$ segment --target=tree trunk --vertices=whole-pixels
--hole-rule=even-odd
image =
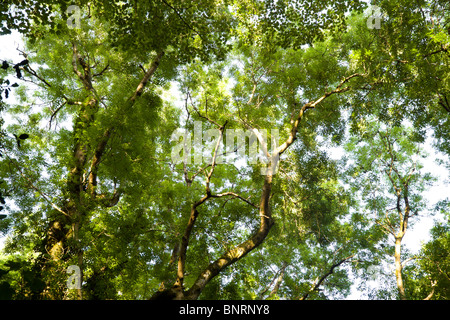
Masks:
[[[184,299],[192,300],[196,300],[209,282],[224,269],[242,258],[260,245],[266,238],[273,224],[269,202],[272,186],[272,175],[266,175],[261,197],[260,206],[260,227],[251,238],[226,252],[218,259],[209,265],[199,276],[192,287],[188,290],[184,296]]]
[[[401,301],[402,300],[406,300],[406,298],[404,286],[402,276],[402,272],[401,251],[401,244],[403,236],[403,234],[400,234],[395,236],[395,251],[394,255],[395,261],[395,273],[397,286]]]
[[[269,202],[272,186],[272,171],[269,171],[270,174],[266,175],[261,197],[259,209],[260,221],[260,227],[249,239],[224,253],[220,258],[210,264],[198,277],[190,289],[185,292],[182,286],[185,256],[186,252],[184,251],[187,247],[188,241],[192,227],[198,215],[196,208],[202,203],[206,201],[205,197],[198,201],[191,209],[191,215],[187,228],[183,237],[180,251],[179,264],[179,268],[177,272],[177,280],[173,287],[157,292],[149,299],[154,300],[179,300],[183,299],[188,300],[196,300],[199,296],[207,284],[217,275],[228,266],[234,263],[242,258],[260,245],[267,236],[273,224]],[[183,261],[181,268],[180,267],[180,261]],[[273,167],[267,170],[273,170]]]

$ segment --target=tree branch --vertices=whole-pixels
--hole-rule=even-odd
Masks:
[[[203,40],[204,40],[201,34],[190,25],[189,25],[179,12],[171,5],[165,0],[162,0],[162,2],[175,12],[175,13],[179,18],[186,26],[186,27],[192,31],[193,31]]]
[[[284,143],[278,147],[278,151],[277,154],[281,155],[296,139],[296,135],[298,130],[298,126],[306,111],[307,110],[316,108],[321,102],[330,96],[334,94],[341,93],[345,92],[351,89],[350,87],[341,88],[346,83],[351,79],[355,77],[363,76],[362,74],[356,73],[343,79],[335,89],[326,93],[315,101],[311,101],[303,105],[292,127],[290,135]]]
[[[73,41],[72,44],[72,48],[73,52],[72,59],[72,67],[75,74],[76,74],[83,84],[86,90],[91,91],[92,91],[93,87],[92,88],[90,69],[86,62],[84,60],[79,53],[77,47]],[[78,68],[78,64],[79,62],[83,69],[83,74]]]
[[[14,160],[10,158],[8,154],[4,153],[3,153],[8,159],[10,163],[14,163],[13,164],[20,173],[23,178],[28,182],[29,186],[40,194],[44,200],[48,202],[54,209],[66,216],[70,218],[70,215],[66,212],[60,208],[54,203],[50,200],[48,195],[37,187],[34,184],[31,180],[31,179],[26,176],[23,172],[19,165],[16,164]]]
[[[188,95],[188,96],[191,101],[191,104],[195,111],[197,112],[198,116],[204,119],[218,127],[220,130],[221,125],[219,123],[212,119],[207,116],[206,112],[205,111],[205,115],[202,115],[198,109],[194,104],[191,96],[189,92]],[[205,108],[207,111],[207,102]],[[187,107],[186,108],[187,110]]]
[[[431,283],[432,289],[428,296],[422,300],[431,300],[431,299],[433,296],[435,291],[435,287],[437,283],[436,279],[435,281],[432,281]]]
[[[211,164],[211,169],[207,175],[206,180],[206,191],[207,195],[211,195],[210,184],[210,180],[213,173],[216,165],[216,161],[217,153],[219,147],[222,140],[223,134],[224,129],[227,123],[227,121],[225,121],[225,124],[219,128],[220,134],[217,142],[215,148],[214,153]]]
[[[335,268],[339,267],[339,266],[353,257],[355,255],[351,255],[347,257],[336,263],[332,265],[328,271],[321,277],[316,279],[313,284],[309,291],[302,296],[299,300],[306,300],[311,292],[312,292],[318,289],[319,287],[326,279],[329,276],[333,273]]]
[[[177,277],[176,281],[174,285],[175,288],[183,288],[184,277],[187,247],[188,247],[191,233],[194,226],[199,213],[196,208],[213,196],[210,189],[210,180],[215,168],[216,162],[217,151],[222,140],[224,128],[227,123],[226,121],[225,124],[220,127],[220,135],[215,147],[214,154],[211,164],[211,170],[207,173],[205,190],[206,188],[206,195],[202,197],[199,201],[195,202],[191,208],[190,217],[183,236],[181,242],[179,253],[177,272]]]
[[[271,297],[275,295],[278,291],[281,285],[281,283],[283,279],[286,267],[288,266],[287,262],[283,262],[283,266],[281,268],[279,272],[280,273],[272,290],[269,295],[269,297]]]
[[[259,297],[259,299],[263,300],[264,295],[275,282],[275,285],[271,292],[270,291],[269,297],[275,294],[278,290],[281,284],[282,279],[284,275],[285,270],[288,265],[287,262],[284,261],[282,266],[275,274],[271,282],[266,286],[264,290],[260,292]]]
[[[63,107],[67,104],[67,101],[66,101],[54,111],[52,109],[52,114],[49,121],[49,129],[51,129],[51,127],[53,119],[56,115],[62,108]]]
[[[107,129],[102,136],[99,141],[95,150],[91,163],[87,189],[92,196],[95,196],[96,192],[98,168],[105,150],[108,142],[111,135],[111,129]]]
[[[257,209],[259,209],[259,206],[254,204],[247,199],[246,199],[239,195],[233,192],[226,192],[224,193],[223,193],[215,195],[211,195],[211,198],[219,198],[227,196],[233,196],[233,198],[235,198],[239,199]]]
[[[209,264],[207,268],[200,274],[194,284],[185,294],[185,298],[191,300],[197,299],[200,294],[209,281],[210,281],[224,269],[230,265],[241,259],[261,244],[267,236],[273,224],[269,202],[272,185],[272,175],[266,175],[263,188],[259,207],[260,223],[259,229],[247,240],[227,251],[219,258],[215,261]]]
[[[52,87],[49,82],[48,82],[43,78],[38,75],[35,71],[36,70],[33,70],[29,64],[25,66],[24,67],[23,69],[32,75],[37,78],[44,83],[47,87],[51,88]]]
[[[147,71],[142,79],[138,85],[135,91],[129,100],[133,103],[134,103],[137,98],[141,95],[145,87],[149,80],[155,72],[157,69],[162,58],[164,54],[164,51],[160,51],[162,52],[158,52],[150,67]]]
[[[103,75],[103,74],[107,69],[108,71],[109,66],[109,63],[108,63],[103,70],[98,73],[92,75],[92,77],[95,77]]]

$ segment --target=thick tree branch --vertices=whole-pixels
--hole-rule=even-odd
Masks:
[[[216,158],[218,149],[222,140],[224,128],[227,122],[226,121],[224,125],[220,127],[220,135],[215,147],[214,154],[211,164],[211,170],[207,173],[205,190],[206,188],[206,195],[202,197],[199,201],[195,202],[191,208],[190,217],[183,236],[181,242],[179,253],[177,273],[177,278],[174,287],[183,288],[184,277],[187,247],[188,247],[191,233],[194,226],[199,213],[196,208],[213,196],[210,189],[210,180],[215,168],[216,162]]]
[[[96,148],[91,162],[90,171],[88,179],[88,185],[87,189],[92,196],[95,196],[96,192],[98,168],[105,150],[109,139],[111,135],[111,130],[107,129],[102,136],[99,141]]]
[[[427,297],[422,300],[431,300],[431,299],[433,296],[435,292],[435,287],[437,283],[437,281],[431,281],[432,290],[431,291]]]
[[[133,103],[134,103],[137,98],[141,95],[142,95],[143,91],[149,80],[155,72],[157,69],[164,54],[164,51],[158,52],[150,67],[145,74],[143,78],[142,78],[135,91],[129,100]]]
[[[73,52],[72,59],[72,65],[74,73],[76,74],[83,84],[86,90],[93,92],[96,96],[94,89],[92,85],[92,77],[90,67],[79,53],[77,47],[73,41],[72,43],[72,48]],[[82,73],[78,68],[78,63],[80,64],[83,69]]]
[[[198,277],[194,284],[186,293],[184,297],[186,299],[193,300],[197,299],[200,294],[209,281],[210,281],[224,269],[242,258],[260,245],[267,236],[273,224],[269,202],[272,185],[272,175],[265,175],[265,180],[261,196],[261,199],[259,207],[260,223],[259,229],[247,240],[226,252],[218,259],[209,265]]]

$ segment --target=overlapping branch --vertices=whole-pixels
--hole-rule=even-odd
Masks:
[[[297,117],[292,126],[290,134],[286,141],[278,147],[277,152],[280,156],[296,139],[296,136],[300,122],[304,115],[307,110],[316,108],[320,103],[330,96],[336,94],[345,92],[351,89],[351,86],[341,87],[351,79],[355,77],[360,77],[364,74],[356,73],[343,79],[335,89],[331,91],[327,92],[322,96],[314,101],[310,101],[302,106]]]
[[[272,184],[274,171],[271,163],[272,168],[268,170],[264,180],[264,184],[262,190],[260,203],[258,206],[252,205],[259,210],[260,222],[259,229],[247,240],[227,251],[220,257],[209,265],[198,277],[191,288],[183,294],[185,299],[196,299],[208,282],[218,274],[225,268],[242,258],[260,245],[268,235],[270,229],[274,222],[272,218],[271,209],[269,204],[271,196]],[[349,80],[362,74],[357,73],[343,79],[334,90],[328,92],[318,99],[310,102],[306,104],[301,108],[298,116],[292,127],[290,135],[286,141],[273,151],[273,156],[278,156],[288,148],[295,140],[299,124],[306,110],[314,108],[331,95],[348,91],[350,87],[343,87]],[[182,252],[180,255],[176,281],[174,287],[182,290],[186,252],[189,237],[198,214],[197,207],[213,196],[208,188],[205,197],[203,197],[192,206],[190,218],[184,235],[182,241]],[[216,146],[215,155],[217,154],[218,143]],[[207,186],[209,185],[209,179],[207,179]],[[230,193],[225,194],[236,196]],[[267,149],[264,153],[268,154]],[[239,199],[244,200],[240,196]],[[210,170],[211,175],[213,170]],[[339,263],[335,267],[341,264]]]
[[[298,300],[306,300],[311,293],[319,289],[320,285],[335,271],[333,270],[349,260],[354,257],[354,255],[350,255],[336,263],[332,264],[328,271],[321,276],[320,278],[318,277],[316,278],[308,292],[307,292]]]

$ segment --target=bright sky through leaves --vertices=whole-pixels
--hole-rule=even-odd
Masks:
[[[12,7],[13,1],[4,1],[1,19],[0,78],[1,82],[0,185],[2,252],[0,259],[0,298],[13,299],[341,299],[449,299],[449,217],[450,63],[449,1],[373,1],[383,16],[374,22],[366,1],[238,1],[228,0],[121,2],[79,0],[72,4],[57,0],[24,1]],[[277,159],[271,163],[249,158],[250,141],[256,141],[263,159]],[[175,162],[173,151],[181,152],[189,136],[190,162],[180,155]],[[226,139],[229,132],[241,132],[251,136],[235,143]],[[184,140],[171,141],[175,131],[185,132]],[[236,156],[234,163],[221,161],[228,153]]]

